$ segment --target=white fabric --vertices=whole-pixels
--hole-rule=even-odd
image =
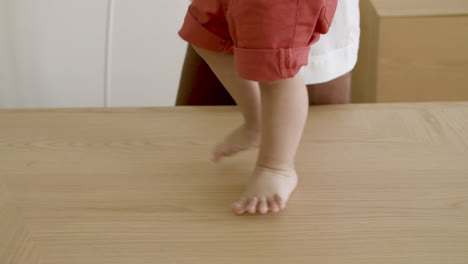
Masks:
[[[302,67],[301,72],[304,77],[306,84],[314,84],[327,82],[343,75],[351,71],[354,67],[357,61],[358,50],[359,46],[360,28],[359,0],[338,0],[338,4],[334,19],[330,29],[326,35],[322,35],[319,41],[312,46],[309,56],[309,65]]]

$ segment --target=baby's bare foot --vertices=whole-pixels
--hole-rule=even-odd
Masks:
[[[284,209],[291,194],[297,186],[298,178],[295,169],[287,170],[278,170],[257,166],[249,182],[246,187],[245,191],[240,200],[232,204],[232,211],[237,214],[242,214],[248,212],[253,214],[257,212],[264,214],[270,211],[276,213]]]
[[[232,155],[240,151],[258,147],[260,142],[260,133],[257,131],[247,129],[244,124],[229,134],[222,142],[218,143],[213,152],[212,161],[216,163],[220,161],[223,157]]]

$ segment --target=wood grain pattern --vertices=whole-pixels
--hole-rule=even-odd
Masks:
[[[468,100],[468,12],[466,16],[442,17],[428,17],[382,18],[380,22],[380,32],[378,60],[377,87],[376,102],[399,102],[432,101],[436,100],[447,101]]]
[[[4,179],[0,175],[0,263],[5,264],[39,264],[40,260],[35,249],[31,236],[26,226],[23,221],[22,217],[10,195],[6,187]]]
[[[452,15],[468,15],[468,1],[464,0],[371,0],[380,16],[436,16],[445,15],[443,16]]]
[[[199,107],[119,109],[18,110],[0,111],[1,128],[0,133],[0,175],[7,175],[9,189],[22,213],[41,255],[43,264],[168,263],[306,263],[397,264],[401,263],[448,264],[467,264],[468,253],[468,103],[385,104],[312,107],[297,161],[301,182],[286,211],[278,215],[237,217],[231,214],[228,206],[238,195],[255,161],[255,151],[244,153],[216,166],[208,161],[209,153],[214,143],[242,120],[232,107]]]
[[[417,0],[403,1],[394,1],[362,0],[360,4],[361,8],[361,25],[362,31],[358,62],[353,72],[353,82],[352,101],[358,103],[453,101],[468,101],[468,29],[468,1],[423,1]],[[382,11],[390,6],[401,11],[401,15],[395,16]],[[442,5],[464,13],[459,15],[448,15]],[[421,15],[417,10],[422,10],[429,7],[434,9],[434,14]],[[419,6],[423,9],[405,8],[409,5]]]
[[[380,27],[379,23],[376,23],[379,19],[374,7],[370,1],[364,0],[359,2],[361,19],[360,28],[361,30],[359,51],[357,63],[352,74],[352,89],[351,94],[353,103],[372,103],[376,102],[376,97],[378,61],[378,57],[375,55],[379,53],[379,43]]]

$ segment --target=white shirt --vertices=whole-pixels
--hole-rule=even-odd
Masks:
[[[327,82],[343,75],[351,71],[354,67],[357,61],[358,50],[359,46],[360,26],[359,0],[338,0],[338,6],[331,26],[329,31],[326,35],[322,35],[319,41],[312,46],[309,56],[309,64],[301,69],[306,84],[314,84]]]

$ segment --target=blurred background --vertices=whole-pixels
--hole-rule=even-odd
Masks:
[[[186,49],[186,43],[178,37],[177,32],[181,25],[188,5],[188,1],[165,1],[143,0],[122,1],[116,0],[0,0],[0,108],[80,107],[153,106],[169,106],[174,104],[182,64]]]
[[[181,0],[175,1],[131,0],[0,0],[0,108],[118,107],[125,106],[174,106],[175,98],[187,44],[178,37],[177,32],[181,25],[189,2]],[[352,98],[355,103],[430,101],[449,101],[468,100],[468,0],[361,0],[361,42],[358,63],[353,73],[353,88]]]

